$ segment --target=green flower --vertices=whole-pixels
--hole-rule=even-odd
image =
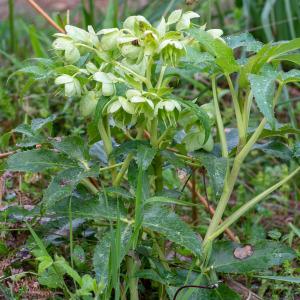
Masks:
[[[204,144],[205,138],[205,131],[201,125],[195,125],[190,128],[190,129],[186,134],[182,141],[185,145],[187,151],[190,152],[197,150],[202,149],[209,152],[213,150],[214,145],[213,138],[211,134],[210,135],[207,141]]]
[[[176,30],[180,31],[183,30],[188,29],[190,26],[191,21],[190,20],[194,18],[199,18],[200,16],[200,15],[194,12],[190,11],[183,13],[180,19],[176,25]]]
[[[74,26],[68,25],[66,25],[65,28],[67,36],[68,36],[73,39],[73,41],[77,42],[78,43],[82,43],[88,45],[98,47],[100,44],[99,40],[92,26],[88,26],[88,31],[86,31],[80,28]]]
[[[83,116],[86,117],[90,115],[95,111],[100,95],[93,91],[90,91],[81,99],[80,104],[80,111]]]
[[[130,32],[138,35],[149,29],[153,28],[152,27],[148,20],[144,17],[139,15],[137,16],[131,16],[126,19],[123,24],[123,28],[129,30]]]
[[[64,85],[65,95],[65,96],[69,97],[74,96],[80,96],[81,92],[81,86],[79,81],[75,78],[69,75],[68,75],[65,74],[60,76],[55,79],[55,84],[60,85]]]
[[[78,61],[80,58],[80,53],[73,41],[74,40],[69,39],[66,35],[62,34],[58,34],[55,36],[59,36],[53,43],[52,45],[54,49],[60,51],[64,51],[64,56],[66,61],[70,63],[74,63]]]
[[[142,58],[143,50],[139,43],[138,37],[137,39],[136,37],[129,35],[125,36],[123,36],[118,38],[118,45],[122,56],[132,61],[136,61],[140,58]]]
[[[155,107],[154,114],[155,116],[159,116],[164,122],[166,127],[168,127],[167,123],[168,123],[172,126],[176,127],[176,120],[178,116],[178,114],[181,110],[181,106],[180,105],[177,101],[173,100],[169,99],[171,100],[164,100],[157,103]]]
[[[216,39],[220,40],[225,43],[224,39],[221,38],[222,34],[223,36],[223,31],[220,29],[212,29],[205,31],[210,34],[214,39]]]
[[[97,31],[97,35],[101,35],[101,46],[103,50],[107,51],[111,51],[117,49],[117,43],[119,35],[120,37],[120,32],[118,28],[111,28],[107,29],[103,29],[98,32]]]
[[[102,92],[103,96],[112,96],[114,93],[115,95],[115,82],[116,84],[119,80],[116,76],[111,73],[106,73],[99,71],[98,71],[94,73],[93,77],[95,81],[103,83],[102,84]]]
[[[183,42],[182,42],[178,40],[166,39],[161,44],[159,48],[159,52],[160,52],[162,59],[166,65],[176,66],[179,62],[180,58],[186,54],[186,50],[184,45]]]
[[[134,114],[139,115],[144,114],[146,119],[151,120],[153,117],[154,108],[154,104],[153,101],[142,95],[140,91],[132,89],[131,89],[126,92],[126,96],[129,101],[134,105]]]

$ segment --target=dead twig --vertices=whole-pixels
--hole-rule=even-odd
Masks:
[[[226,278],[225,281],[228,286],[239,294],[243,296],[243,299],[252,300],[263,300],[262,298],[253,292],[242,284],[229,278]]]
[[[37,3],[33,0],[27,0],[28,3],[42,16],[46,19],[46,21],[58,31],[62,33],[66,33],[64,29],[62,28],[57,24],[54,21]]]
[[[0,159],[6,158],[7,157],[15,153],[17,151],[11,151],[4,153],[0,153]]]

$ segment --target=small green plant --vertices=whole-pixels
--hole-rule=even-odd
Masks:
[[[54,282],[72,299],[93,299],[126,299],[128,294],[132,300],[140,299],[144,280],[150,280],[157,299],[173,298],[188,299],[204,298],[219,299],[239,299],[238,295],[218,280],[225,273],[237,273],[262,272],[273,266],[294,258],[295,254],[289,247],[276,241],[261,240],[252,245],[243,245],[225,240],[217,240],[227,229],[257,204],[297,174],[300,168],[296,163],[300,152],[289,150],[290,159],[295,167],[279,181],[238,208],[222,222],[223,217],[245,159],[253,149],[281,153],[286,146],[282,143],[286,134],[299,132],[288,125],[279,124],[275,119],[274,110],[285,84],[300,81],[299,70],[279,71],[278,65],[283,60],[289,60],[300,47],[300,39],[274,44],[262,45],[247,34],[222,38],[222,29],[211,29],[191,24],[191,20],[199,18],[199,14],[177,10],[154,26],[141,16],[132,16],[126,19],[122,28],[105,28],[96,33],[90,25],[88,31],[69,25],[65,26],[66,34],[57,33],[53,46],[56,56],[55,61],[39,60],[35,70],[41,78],[52,77],[68,98],[80,99],[80,111],[87,121],[88,137],[71,136],[54,138],[44,135],[44,129],[58,116],[52,116],[46,119],[34,119],[31,123],[18,126],[14,131],[25,135],[19,146],[26,148],[39,145],[38,149],[17,152],[7,160],[6,170],[29,172],[43,172],[50,169],[58,171],[45,191],[40,208],[43,214],[67,214],[69,218],[71,263],[73,264],[72,224],[75,217],[102,224],[96,235],[99,240],[93,255],[94,273],[81,275],[61,256],[51,257],[30,226],[28,226],[40,248],[35,254],[39,262],[38,271],[41,283]],[[189,171],[203,167],[207,169],[217,207],[203,238],[189,227],[168,205],[200,207],[192,202],[180,200],[182,193],[169,190],[165,187],[164,169],[184,168]],[[189,102],[173,92],[172,83],[184,71],[199,72],[210,79],[213,97],[212,101],[198,106],[198,99]],[[236,144],[227,136],[219,106],[217,81],[225,79],[228,84],[236,119]],[[172,242],[172,251],[188,258],[188,263],[175,258],[171,260],[167,259],[166,239]],[[252,114],[257,107],[263,117],[256,127],[250,127]],[[247,59],[235,58],[234,48],[245,47]],[[283,137],[281,142],[264,142],[275,136]],[[74,285],[67,287],[64,275],[73,279]],[[199,290],[192,288],[200,285],[205,288]]]

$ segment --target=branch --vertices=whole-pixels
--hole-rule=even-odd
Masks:
[[[63,29],[57,24],[54,21],[37,3],[33,0],[27,0],[30,5],[45,19],[46,19],[46,21],[58,31],[62,33],[66,33],[64,29]]]
[[[1,153],[0,154],[0,159],[6,158],[7,157],[15,153],[17,151],[9,151],[11,152]]]

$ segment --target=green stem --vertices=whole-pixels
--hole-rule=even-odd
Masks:
[[[137,264],[133,258],[129,256],[127,256],[126,261],[127,266],[128,282],[130,294],[130,300],[139,300],[138,289],[138,280],[136,276],[135,275],[137,268]]]
[[[146,80],[145,84],[146,84],[148,90],[152,88],[153,88],[151,81],[151,79],[153,60],[151,56],[150,55],[149,59],[146,72]]]
[[[128,168],[130,163],[134,156],[135,155],[131,154],[132,153],[128,154],[122,165],[122,166],[118,174],[113,182],[113,186],[119,186],[122,179]]]
[[[162,158],[160,153],[158,153],[155,157],[153,162],[155,174],[155,189],[156,193],[161,192],[162,192],[163,188],[163,178],[162,171],[163,163]]]
[[[132,153],[128,154],[126,158],[122,164],[122,166],[118,174],[113,182],[113,186],[119,186],[121,181],[123,178],[128,168],[130,163],[134,156],[135,155],[131,154]],[[138,129],[138,132],[136,138],[138,141],[143,136],[144,128],[142,127]]]
[[[101,117],[98,124],[98,129],[102,140],[104,145],[104,149],[107,155],[108,157],[113,150],[111,140],[109,138],[103,122],[103,120]]]
[[[240,107],[238,100],[237,94],[234,88],[230,75],[226,74],[225,74],[230,90],[232,97],[234,108],[236,116],[237,126],[239,134],[240,144],[240,145],[244,145],[244,144],[246,141],[246,131],[243,124],[243,120]]]
[[[81,180],[81,184],[82,184],[89,190],[94,194],[96,194],[100,191],[86,178],[85,178]]]
[[[249,122],[250,114],[253,98],[253,93],[250,91],[247,97],[244,105],[243,114],[243,121],[244,127],[247,133],[247,131]]]
[[[216,79],[214,75],[212,78],[212,85],[213,97],[214,109],[215,107],[216,120],[219,134],[222,151],[222,156],[224,157],[228,157],[228,150],[225,132],[223,123],[222,119],[218,102],[218,96],[217,94]]]
[[[222,223],[218,227],[216,231],[209,237],[209,240],[213,240],[221,234],[231,225],[236,221],[250,209],[262,200],[271,193],[277,189],[288,181],[300,171],[300,167],[296,168],[293,172],[283,179],[254,198],[245,204],[236,211]]]
[[[221,220],[226,207],[229,200],[239,173],[242,164],[244,160],[251,150],[253,146],[259,138],[267,123],[267,119],[265,117],[259,125],[248,141],[237,155],[234,160],[232,168],[229,176],[226,176],[224,186],[223,192],[220,199],[214,215],[208,228],[204,241],[204,248],[209,249],[208,242],[213,240],[211,237],[217,229]],[[274,98],[273,105],[275,106],[277,103],[282,91],[282,85],[280,84]]]
[[[168,66],[162,66],[159,77],[156,87],[158,89],[160,88],[162,83],[165,71],[167,67]]]

